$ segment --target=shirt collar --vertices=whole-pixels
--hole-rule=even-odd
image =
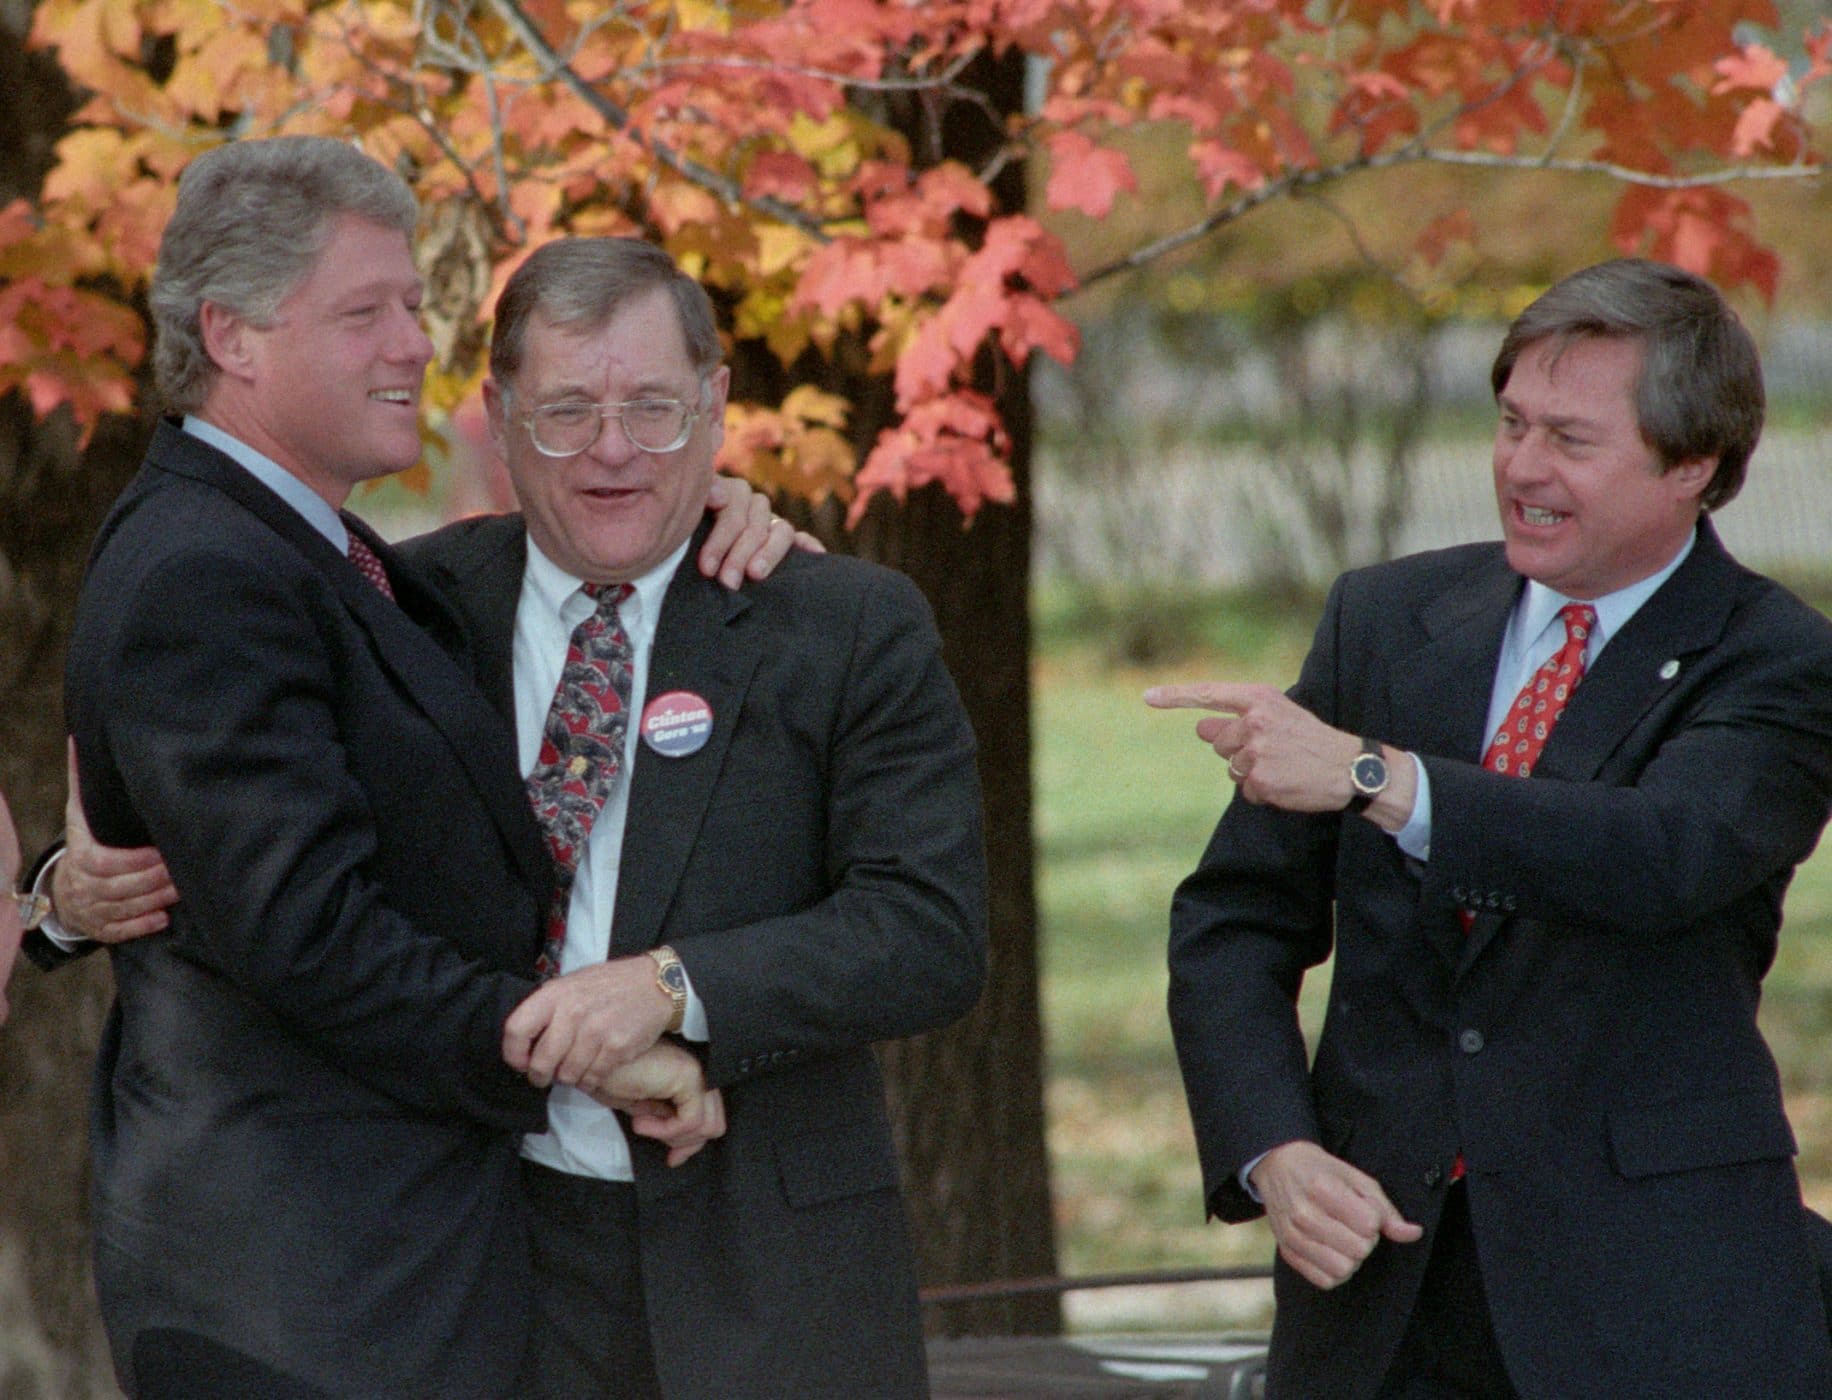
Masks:
[[[1528,580],[1519,608],[1520,637],[1528,644],[1551,626],[1561,608],[1574,602],[1585,601],[1595,610],[1597,618],[1588,652],[1592,660],[1613,635],[1618,632],[1679,567],[1694,548],[1698,533],[1695,529],[1688,536],[1675,556],[1660,570],[1619,590],[1593,600],[1577,600],[1566,597],[1536,581]]]
[[[349,534],[337,511],[295,476],[270,458],[216,426],[194,415],[185,415],[182,424],[183,430],[228,456],[291,507],[342,553],[347,554]]]

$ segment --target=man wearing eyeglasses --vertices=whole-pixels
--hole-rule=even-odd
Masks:
[[[485,404],[524,513],[450,526],[412,551],[460,606],[499,705],[514,717],[524,772],[535,771],[573,632],[594,606],[580,585],[629,585],[617,612],[633,653],[625,768],[591,831],[571,894],[559,971],[508,1018],[505,1053],[538,1084],[553,1082],[547,1133],[526,1139],[524,1170],[542,1286],[535,1331],[535,1393],[543,1396],[876,1397],[926,1395],[920,1320],[897,1171],[871,1043],[942,1026],[973,1005],[984,977],[984,869],[974,742],[921,596],[904,576],[853,559],[792,554],[769,579],[728,594],[684,567],[720,441],[729,378],[706,293],[659,248],[634,239],[567,239],[537,250],[508,282],[496,311]],[[696,1044],[724,1100],[727,1134],[672,1171],[661,1144],[632,1137],[586,1091],[673,1030]]]

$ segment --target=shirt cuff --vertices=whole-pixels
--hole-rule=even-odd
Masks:
[[[1394,835],[1399,848],[1406,854],[1420,861],[1429,861],[1432,816],[1429,780],[1425,767],[1415,754],[1407,753],[1415,771],[1415,797],[1411,812],[1406,822]]]
[[[39,929],[53,946],[65,953],[80,952],[93,941],[83,935],[67,930],[60,922],[53,907],[40,924]],[[33,884],[33,893],[49,896],[52,892],[52,882],[55,868],[66,853],[59,851],[47,857]]]
[[[709,1028],[704,1004],[695,991],[683,964],[682,971],[686,986],[686,1002],[680,1035],[687,1040],[704,1043],[710,1040]]]
[[[1265,1204],[1250,1180],[1251,1174],[1269,1153],[1263,1153],[1256,1156],[1243,1166],[1238,1173],[1238,1180],[1242,1189],[1255,1204]]]

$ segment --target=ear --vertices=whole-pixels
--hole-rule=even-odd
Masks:
[[[487,378],[482,385],[483,400],[492,439],[502,455],[507,458],[506,436],[507,427],[505,395],[493,378]]]
[[[1689,498],[1696,501],[1710,483],[1718,468],[1719,458],[1715,455],[1685,459],[1675,464],[1664,473],[1673,486],[1676,494],[1681,499]]]
[[[722,364],[707,380],[708,405],[706,415],[712,447],[715,452],[723,444],[726,411],[730,381],[730,367]]]
[[[256,349],[251,326],[241,315],[214,301],[205,300],[199,306],[199,331],[206,353],[222,374],[245,380],[253,373],[256,361]]]

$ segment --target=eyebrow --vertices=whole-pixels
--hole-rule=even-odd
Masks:
[[[1536,421],[1550,428],[1563,430],[1575,427],[1594,429],[1598,427],[1600,421],[1580,415],[1553,414],[1540,416]],[[1524,418],[1529,416],[1515,400],[1505,394],[1498,396],[1498,405],[1505,411]]]

